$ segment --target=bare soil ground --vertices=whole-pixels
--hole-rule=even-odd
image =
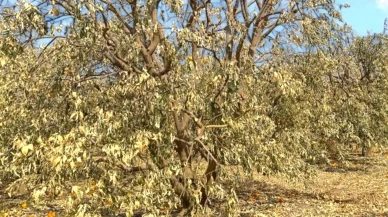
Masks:
[[[238,205],[241,209],[240,216],[258,216],[262,217],[267,216],[284,216],[288,217],[299,216],[303,217],[312,216],[338,216],[342,217],[349,216],[371,217],[378,216],[388,216],[388,153],[375,154],[373,157],[363,157],[356,155],[350,155],[348,163],[344,164],[335,164],[321,168],[315,177],[303,182],[287,182],[281,177],[256,175],[252,178],[246,180],[241,188],[237,189],[237,195],[239,199]],[[56,217],[65,216],[59,200],[48,203],[42,207],[28,206],[22,209],[22,205],[27,197],[9,198],[4,190],[5,186],[0,186],[0,217],[48,216],[49,211],[56,210]],[[212,207],[218,209],[220,207]]]
[[[353,155],[347,164],[343,165],[338,165],[334,164],[318,170],[316,177],[310,179],[303,183],[287,183],[282,178],[273,177],[255,176],[252,181],[247,181],[244,185],[245,187],[239,191],[240,205],[246,209],[241,214],[241,216],[282,216],[293,217],[299,216],[303,217],[312,216],[337,216],[341,217],[350,216],[371,217],[384,216],[388,216],[388,154],[375,154],[375,156],[367,158]]]

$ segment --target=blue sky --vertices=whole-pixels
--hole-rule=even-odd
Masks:
[[[349,8],[343,8],[342,11],[344,22],[348,23],[357,33],[357,34],[362,36],[367,34],[368,30],[372,33],[382,33],[384,28],[384,22],[385,18],[388,18],[388,0],[337,0],[336,3],[341,4],[347,3],[352,6]]]

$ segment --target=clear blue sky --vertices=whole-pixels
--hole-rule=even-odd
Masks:
[[[349,8],[343,8],[342,11],[344,22],[348,23],[356,31],[358,35],[362,36],[367,34],[368,30],[372,33],[382,33],[384,28],[384,22],[385,18],[388,18],[388,0],[336,0],[336,4],[342,4],[347,3],[352,6]],[[388,30],[386,33],[388,34]]]

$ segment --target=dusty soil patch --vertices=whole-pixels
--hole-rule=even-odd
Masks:
[[[266,177],[258,175],[252,180],[244,184],[246,187],[239,191],[240,205],[244,208],[240,216],[331,216],[388,216],[388,159],[381,155],[370,158],[366,158],[356,157],[348,163],[344,165],[329,166],[317,171],[317,176],[303,183],[286,183],[283,178],[271,177]]]

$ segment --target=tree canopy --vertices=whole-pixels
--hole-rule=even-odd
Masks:
[[[28,186],[35,203],[44,203],[44,195],[55,197],[66,189],[70,191],[66,206],[70,215],[90,215],[108,210],[113,213],[123,212],[130,216],[139,211],[158,215],[181,208],[180,214],[211,212],[206,206],[214,199],[225,199],[225,215],[238,215],[234,188],[240,179],[230,168],[241,168],[247,173],[254,171],[264,174],[280,173],[295,177],[311,172],[314,165],[343,159],[342,149],[349,143],[358,143],[366,149],[375,144],[386,145],[388,108],[387,48],[386,35],[379,34],[362,37],[354,36],[350,27],[341,24],[341,14],[334,1],[322,0],[303,1],[299,0],[214,1],[200,0],[175,1],[169,0],[37,0],[33,1],[1,1],[0,33],[0,181],[9,184],[8,191],[11,196],[22,183]]]

